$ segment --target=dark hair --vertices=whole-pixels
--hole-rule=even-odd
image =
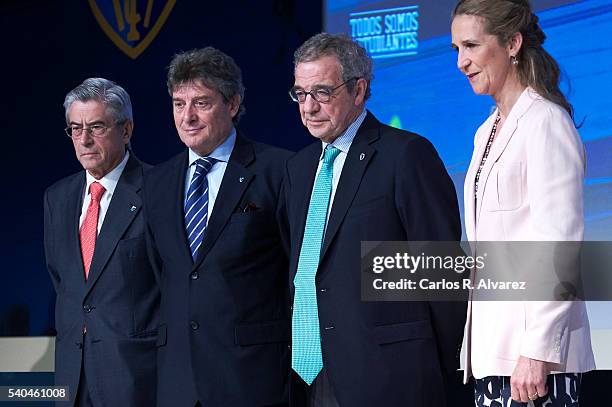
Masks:
[[[523,39],[521,48],[516,56],[518,62],[517,69],[518,79],[523,85],[531,87],[546,99],[563,107],[573,119],[573,108],[559,88],[559,84],[561,72],[558,64],[554,59],[542,46],[545,40],[546,36],[538,24],[538,17],[533,13],[528,0],[460,0],[453,11],[452,18],[458,15],[469,15],[484,18],[485,29],[488,34],[496,36],[502,46],[506,45],[515,33],[520,32]]]
[[[372,71],[372,60],[367,54],[363,46],[346,35],[340,34],[319,33],[310,38],[297,49],[294,54],[294,69],[300,63],[313,61],[325,56],[336,56],[341,66],[342,79],[346,84],[348,92],[352,92],[355,86],[355,81],[349,81],[354,78],[361,78],[365,79],[367,86],[364,100],[366,100],[371,96],[370,85],[373,78]]]
[[[213,47],[202,48],[179,53],[174,56],[168,67],[167,84],[168,90],[171,96],[176,86],[199,80],[207,87],[217,90],[222,96],[226,104],[237,95],[240,99],[239,110],[233,119],[234,125],[238,124],[240,117],[245,113],[244,102],[245,89],[243,84],[241,71],[232,57]]]

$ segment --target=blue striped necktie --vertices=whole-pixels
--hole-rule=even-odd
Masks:
[[[207,225],[208,209],[208,187],[207,174],[218,160],[208,157],[198,159],[195,163],[196,167],[191,180],[187,193],[184,210],[185,214],[185,225],[191,254],[194,261],[196,260],[198,250],[204,238]]]
[[[337,148],[328,145],[325,151],[321,168],[317,177],[310,201],[294,284],[295,289],[292,322],[292,368],[309,386],[323,368],[315,279],[320,257],[332,187],[333,165],[334,161],[340,152]]]

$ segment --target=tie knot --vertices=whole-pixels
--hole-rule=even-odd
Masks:
[[[210,157],[206,157],[196,160],[196,165],[195,174],[198,175],[202,174],[206,175],[212,168],[214,165],[218,160],[214,158]]]
[[[90,192],[92,201],[100,202],[101,197],[105,191],[105,189],[103,185],[97,182],[92,182],[94,183],[90,184],[89,191]]]
[[[340,152],[341,151],[337,148],[330,145],[329,145],[325,148],[323,160],[325,164],[328,164],[333,163],[336,158]]]

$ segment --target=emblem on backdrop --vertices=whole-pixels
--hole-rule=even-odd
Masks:
[[[116,46],[132,59],[136,59],[150,44],[156,36],[166,21],[176,1],[175,0],[88,0],[91,9],[99,25]]]

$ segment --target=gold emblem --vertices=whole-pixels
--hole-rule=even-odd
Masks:
[[[144,51],[157,35],[172,10],[176,0],[165,0],[161,1],[147,0],[143,18],[142,10],[138,10],[138,0],[87,0],[96,19],[103,30],[116,46],[131,58],[135,59]]]

